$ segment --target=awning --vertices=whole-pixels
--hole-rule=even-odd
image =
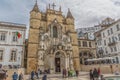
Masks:
[[[85,61],[99,61],[106,60],[110,60],[114,58],[110,57],[105,57],[103,58],[98,58],[88,59]]]

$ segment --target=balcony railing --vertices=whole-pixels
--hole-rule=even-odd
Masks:
[[[108,42],[108,46],[112,46],[116,44],[118,42],[114,41],[109,43]]]

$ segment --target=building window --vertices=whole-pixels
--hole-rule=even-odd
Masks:
[[[111,43],[111,38],[109,38],[109,43]]]
[[[112,42],[115,42],[115,39],[113,35],[112,38]]]
[[[111,27],[110,31],[111,29],[111,34],[113,34],[113,29]]]
[[[119,42],[120,40],[120,34],[118,34]]]
[[[110,34],[110,30],[107,30],[108,34],[109,36]]]
[[[5,41],[6,39],[6,33],[4,32],[2,33],[1,31],[0,36],[0,41]]]
[[[108,53],[107,48],[105,48],[106,54]]]
[[[104,40],[104,45],[106,45],[106,40]]]
[[[108,31],[108,35],[110,35],[110,31],[108,29],[107,33]]]
[[[111,48],[111,52],[113,52],[113,48],[111,46],[110,50]]]
[[[11,53],[10,61],[16,61],[16,53],[17,51],[16,50],[12,50]]]
[[[120,29],[118,23],[116,26],[117,31],[119,31]]]
[[[0,61],[3,60],[3,50],[0,50]]]
[[[103,32],[103,37],[105,37],[105,34]]]
[[[81,57],[80,60],[80,64],[83,64],[83,61]]]
[[[93,47],[91,45],[91,42],[89,42],[89,47]]]
[[[83,47],[87,47],[87,42],[85,41],[83,41]]]
[[[78,45],[81,46],[81,41],[78,41]]]
[[[82,53],[79,53],[80,58],[82,55]]]
[[[53,37],[56,38],[58,37],[57,31],[57,27],[55,25],[53,28]]]
[[[13,42],[17,42],[18,38],[16,32],[13,32],[12,34],[13,36],[12,40]]]
[[[114,51],[117,51],[116,45],[114,48]]]

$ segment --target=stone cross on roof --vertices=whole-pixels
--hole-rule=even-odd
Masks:
[[[53,4],[52,3],[53,11],[56,5],[54,3]]]

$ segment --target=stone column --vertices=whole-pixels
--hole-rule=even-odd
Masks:
[[[65,68],[67,69],[69,64],[68,61],[68,57],[65,57]]]
[[[54,61],[55,63],[54,56],[50,55],[50,60],[49,58],[50,66],[50,72],[51,74],[54,73],[55,69],[55,65]]]
[[[67,57],[67,61],[68,65],[67,68],[70,68],[70,65],[69,56]]]

